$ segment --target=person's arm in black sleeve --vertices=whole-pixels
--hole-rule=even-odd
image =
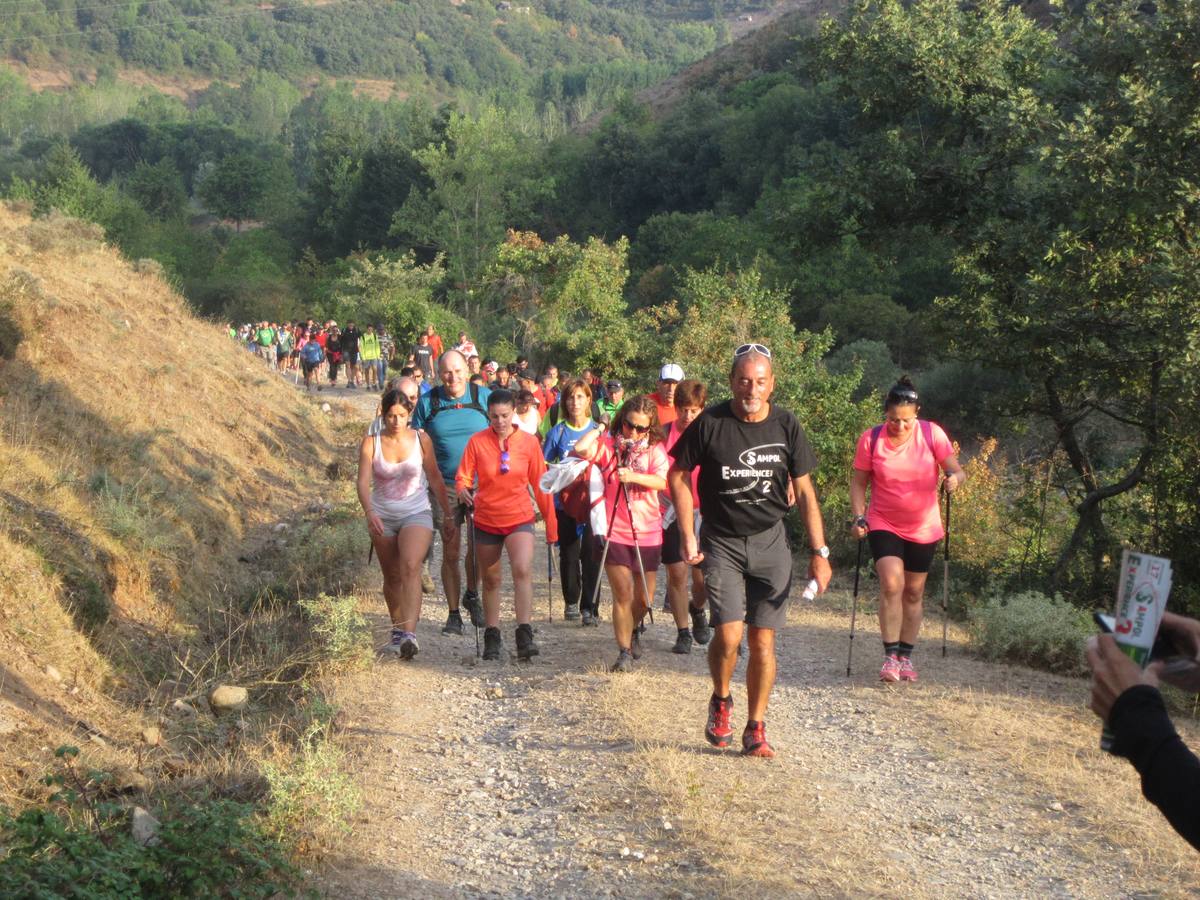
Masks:
[[[1138,685],[1125,690],[1113,704],[1108,723],[1115,736],[1113,752],[1130,760],[1140,775],[1144,797],[1161,811],[1175,830],[1195,848],[1200,849],[1200,759],[1188,749],[1173,727],[1158,689],[1148,685]]]

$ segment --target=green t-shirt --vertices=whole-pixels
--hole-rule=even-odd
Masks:
[[[257,333],[257,341],[260,346],[267,347],[272,345],[274,341],[274,330],[270,328],[260,328]]]

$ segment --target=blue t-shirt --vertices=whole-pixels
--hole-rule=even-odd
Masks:
[[[554,425],[547,434],[543,446],[543,455],[547,462],[557,462],[567,457],[577,441],[595,427],[595,423],[590,419],[582,429],[571,428],[565,421],[561,421]],[[560,499],[557,493],[554,498],[556,510],[562,508]]]
[[[450,400],[445,395],[445,388],[440,386],[419,398],[413,417],[412,426],[426,431],[432,441],[438,466],[448,486],[453,483],[467,443],[471,436],[488,426],[486,412],[471,407],[471,389],[469,385],[461,398]],[[490,391],[480,386],[478,390],[478,404],[485,410]],[[437,414],[430,418],[436,401],[439,407]]]

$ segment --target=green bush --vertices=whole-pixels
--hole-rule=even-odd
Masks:
[[[350,831],[350,821],[361,806],[361,796],[354,779],[343,767],[344,755],[329,737],[327,725],[315,720],[301,739],[297,748],[280,752],[276,757],[263,763],[263,772],[269,786],[269,802],[268,821],[271,832],[303,852],[333,845]]]
[[[46,806],[31,808],[15,816],[0,807],[0,896],[41,898],[62,897],[202,897],[225,896],[252,897],[295,896],[300,873],[287,862],[278,844],[258,827],[248,806],[227,801],[190,804],[162,811],[157,839],[144,846],[132,837],[128,812],[122,805],[101,799],[105,773],[77,771],[75,764],[78,749],[64,746],[57,751],[63,769],[44,780],[59,789]]]
[[[972,645],[985,659],[1009,661],[1064,674],[1080,674],[1086,671],[1083,652],[1084,642],[1095,631],[1088,612],[1072,606],[1057,595],[1052,598],[1034,590],[1011,595],[992,597],[971,612],[970,629]]]
[[[370,626],[357,608],[357,598],[352,595],[332,596],[321,592],[317,597],[300,599],[300,606],[308,618],[310,628],[321,642],[326,655],[334,663],[352,665],[367,661],[370,653]]]

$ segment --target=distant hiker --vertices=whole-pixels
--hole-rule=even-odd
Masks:
[[[441,357],[445,350],[442,339],[437,333],[433,324],[428,324],[425,331],[429,345],[432,349],[434,354],[433,365],[436,367]],[[432,381],[433,377],[431,373],[428,380]]]
[[[470,339],[465,331],[458,332],[458,339],[453,349],[462,354],[464,361],[469,360],[471,356],[478,356],[478,351],[475,344]]]
[[[703,646],[709,642],[711,634],[706,615],[707,596],[701,568],[688,565],[683,555],[683,545],[678,521],[672,520],[663,532],[662,561],[667,571],[666,599],[677,628],[677,636],[673,652],[681,654],[689,653],[694,642]],[[682,380],[673,392],[677,417],[666,430],[664,446],[668,454],[689,426],[703,411],[707,398],[707,390],[702,382],[695,380]],[[694,507],[693,518],[693,531],[698,533],[700,529],[699,497],[697,492],[698,472],[693,469],[690,479]],[[688,595],[689,579],[691,583],[690,602]]]
[[[319,382],[319,375],[318,371],[325,358],[325,353],[319,342],[315,340],[307,340],[300,352],[300,357],[306,390],[311,392],[316,380],[316,387],[318,391],[322,390],[322,386]]]
[[[645,396],[629,399],[615,417],[606,436],[599,429],[588,432],[575,443],[571,454],[597,463],[605,478],[605,510],[610,533],[596,536],[593,552],[604,561],[604,570],[613,593],[613,630],[619,653],[611,671],[630,672],[633,661],[641,657],[640,641],[636,630],[652,602],[657,570],[661,562],[662,520],[659,493],[667,488],[668,458],[662,443],[663,436],[658,426],[654,401]]]
[[[418,651],[415,629],[420,616],[422,565],[432,542],[433,524],[429,494],[430,487],[443,513],[443,522],[452,522],[445,484],[436,465],[432,445],[427,435],[409,427],[413,404],[402,392],[392,389],[382,399],[383,434],[365,436],[360,447],[357,492],[384,578],[384,595],[392,625],[390,643],[386,649],[410,660]]]
[[[677,384],[684,379],[683,369],[678,364],[668,363],[660,369],[656,392],[653,396],[659,417],[660,424],[664,428],[674,421],[676,414],[674,404],[674,394]]]
[[[460,353],[451,350],[442,355],[439,365],[440,384],[420,399],[413,420],[414,427],[425,430],[432,440],[439,468],[447,483],[453,483],[466,446],[472,435],[489,424],[486,404],[490,391],[469,385],[465,360]],[[449,608],[448,618],[442,630],[444,634],[463,634],[459,592],[462,582],[460,567],[462,525],[466,520],[467,506],[456,501],[452,508],[454,530],[443,532],[442,582]],[[473,536],[467,534],[466,586],[460,602],[467,610],[473,625],[480,628],[484,623],[483,609],[477,590],[477,577],[472,560]]]
[[[536,437],[539,433],[540,425],[540,417],[534,396],[529,390],[520,390],[514,394],[515,401],[514,424],[521,430]]]
[[[435,353],[429,342],[429,337],[425,332],[418,336],[417,344],[412,347],[412,354],[415,364],[421,371],[426,381],[432,381],[434,377]]]
[[[714,746],[728,747],[732,736],[730,721],[733,703],[730,688],[744,626],[749,625],[749,660],[746,672],[748,720],[742,736],[743,754],[770,758],[775,753],[765,736],[764,717],[775,678],[775,631],[786,623],[786,608],[792,581],[792,557],[782,519],[789,509],[788,486],[793,488],[811,547],[809,573],[823,592],[831,577],[821,509],[809,474],[817,463],[802,427],[791,413],[769,402],[775,385],[770,350],[759,344],[746,344],[736,348],[730,374],[731,400],[706,409],[686,430],[671,450],[670,491],[683,541],[683,558],[690,564],[703,566],[714,635],[707,651],[714,692],[710,700],[705,736]],[[693,527],[692,470],[699,467],[697,486],[703,522],[699,541]]]
[[[514,427],[512,419],[514,410],[512,393],[498,390],[487,397],[488,428],[472,436],[466,445],[455,481],[459,502],[473,510],[474,536],[482,580],[486,623],[483,660],[499,659],[502,643],[499,625],[500,609],[501,549],[507,552],[512,577],[517,626],[515,638],[518,659],[528,659],[539,653],[531,627],[533,593],[532,580],[535,512],[530,493],[545,522],[547,543],[554,543],[558,538],[551,497],[540,489],[538,482],[546,468],[537,440]]]
[[[347,382],[347,387],[352,389],[357,387],[360,383],[359,372],[359,343],[362,336],[354,321],[349,321],[341,336],[343,360],[346,366]]]
[[[598,611],[591,606],[600,565],[592,552],[593,541],[588,515],[576,519],[564,507],[562,493],[555,495],[554,504],[558,527],[561,588],[565,606],[564,618],[568,620],[582,619],[585,627],[598,624]],[[548,463],[558,462],[570,454],[578,440],[590,431],[602,427],[591,415],[593,405],[590,388],[582,379],[564,383],[560,415],[561,419],[548,430],[543,445],[543,456]]]
[[[326,342],[326,353],[328,365],[328,380],[331,387],[336,387],[339,370],[342,360],[342,342],[341,333],[335,325],[330,329]]]
[[[259,349],[259,356],[272,368],[276,365],[275,338],[275,331],[268,322],[264,321],[259,323],[256,333],[256,339]]]
[[[885,423],[864,431],[858,440],[850,486],[851,532],[856,539],[868,539],[880,586],[879,617],[884,657],[879,679],[886,682],[917,681],[917,672],[911,659],[922,622],[924,588],[938,543],[945,536],[937,491],[941,473],[946,491],[954,491],[966,479],[951,442],[940,425],[918,418],[920,407],[917,390],[906,375],[887,392],[884,402]]]
[[[482,376],[482,361],[478,355],[472,355],[468,357],[468,370],[471,375],[478,375]]]
[[[608,381],[606,385],[606,397],[598,401],[602,416],[605,418],[606,424],[610,422],[625,400],[625,392],[621,381],[613,379]]]
[[[289,360],[294,341],[293,336],[289,328],[286,325],[276,328],[276,342],[275,347],[276,355],[275,368],[281,372],[285,371]]]
[[[358,343],[359,361],[365,375],[365,385],[368,390],[379,387],[385,378],[385,374],[382,370],[382,351],[380,341],[374,325],[368,324],[366,333],[361,336]]]
[[[492,383],[488,386],[494,389],[499,389],[512,390],[514,386],[512,373],[507,366],[498,366],[494,373]]]

